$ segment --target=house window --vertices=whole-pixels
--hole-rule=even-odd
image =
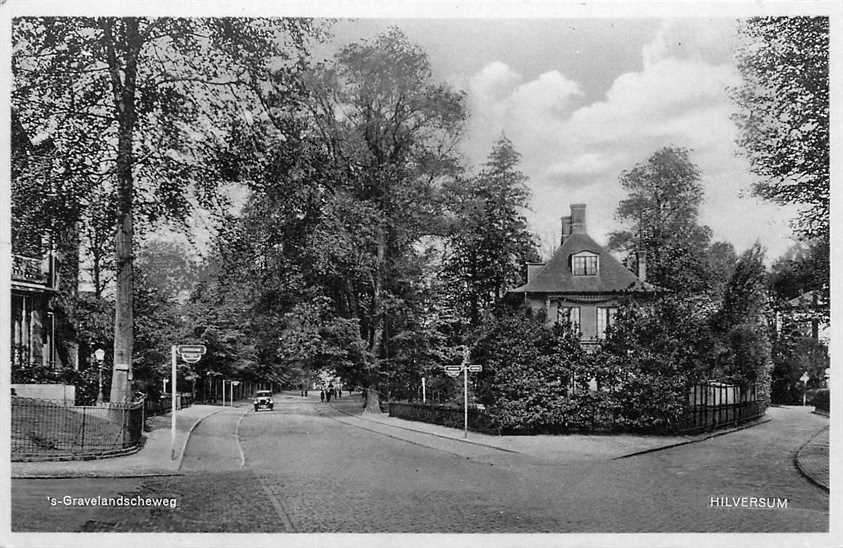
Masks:
[[[595,276],[598,272],[598,259],[597,255],[586,254],[573,257],[572,267],[573,275],[576,276]]]
[[[580,321],[580,308],[576,307],[560,306],[557,313],[557,322],[562,321],[568,321],[574,329],[579,329]]]
[[[617,307],[597,307],[597,337],[604,340],[606,329],[611,326],[614,325],[615,315],[617,311]]]

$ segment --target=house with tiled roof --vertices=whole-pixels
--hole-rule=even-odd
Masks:
[[[549,324],[565,318],[580,330],[583,345],[593,345],[605,336],[606,329],[613,323],[618,307],[631,299],[644,300],[651,298],[659,289],[646,282],[646,257],[642,252],[638,256],[638,272],[633,272],[628,269],[589,236],[586,229],[586,204],[571,204],[570,215],[562,218],[562,243],[547,263],[531,263],[527,265],[527,283],[511,290],[510,295],[520,299],[534,312],[544,310]]]

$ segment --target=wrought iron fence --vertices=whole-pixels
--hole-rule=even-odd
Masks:
[[[165,414],[171,411],[171,396],[168,394],[156,399],[145,399],[143,403],[145,415],[150,416]],[[178,393],[176,403],[177,410],[191,406],[193,402],[193,397],[191,393]]]
[[[12,397],[11,430],[11,446],[12,460],[27,460],[33,458],[79,457],[102,455],[118,452],[137,447],[141,441],[144,417],[144,409],[142,403],[120,404],[107,404],[100,406],[65,406],[51,401],[17,397]]]
[[[698,432],[738,424],[761,416],[765,410],[765,405],[759,397],[759,392],[756,384],[738,385],[716,382],[706,382],[693,386],[689,392],[689,406],[688,410],[678,426],[679,432],[686,433]]]
[[[756,384],[738,385],[716,382],[706,382],[691,387],[688,394],[688,404],[686,412],[677,419],[671,420],[668,424],[644,430],[651,433],[664,434],[691,434],[735,425],[755,419],[763,415],[766,407]],[[463,408],[446,405],[395,402],[381,403],[382,407],[388,406],[389,416],[453,427],[463,427]],[[469,407],[469,429],[480,432],[498,434],[503,431],[496,428],[488,415],[478,408]],[[585,430],[594,431],[594,424],[603,424],[600,430],[615,431],[628,429],[618,424],[616,417],[607,416],[599,420],[591,420],[592,425]],[[569,426],[565,425],[563,430],[567,430]]]

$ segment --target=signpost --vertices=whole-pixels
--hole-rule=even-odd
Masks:
[[[175,450],[176,416],[177,378],[177,355],[180,355],[185,362],[190,363],[196,363],[206,351],[205,345],[171,345],[172,366],[171,373],[171,461],[176,459]]]
[[[463,359],[461,364],[457,365],[447,365],[443,366],[446,374],[451,377],[456,378],[462,371],[464,375],[464,437],[468,438],[468,372],[474,373],[482,371],[482,365],[476,364],[468,364],[470,351],[468,346],[463,346]]]
[[[179,345],[178,350],[179,354],[186,363],[195,363],[199,361],[201,357],[206,351],[206,347],[203,345]]]

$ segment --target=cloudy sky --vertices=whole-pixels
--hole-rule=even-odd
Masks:
[[[624,193],[617,181],[620,172],[646,160],[655,150],[667,145],[687,147],[702,173],[705,195],[700,220],[712,228],[716,239],[731,241],[740,252],[758,239],[768,248],[768,260],[781,254],[792,244],[788,222],[795,212],[752,197],[749,190],[753,178],[744,159],[736,155],[736,129],[729,117],[734,108],[726,90],[740,80],[732,56],[738,39],[735,19],[486,19],[367,19],[340,22],[334,29],[336,45],[372,37],[392,25],[399,27],[428,53],[436,78],[466,92],[470,118],[461,147],[468,163],[481,165],[494,141],[503,131],[522,155],[522,169],[529,177],[534,200],[528,216],[546,251],[559,237],[559,217],[568,213],[569,203],[587,203],[589,233],[604,244],[609,232],[620,227],[613,215]]]

